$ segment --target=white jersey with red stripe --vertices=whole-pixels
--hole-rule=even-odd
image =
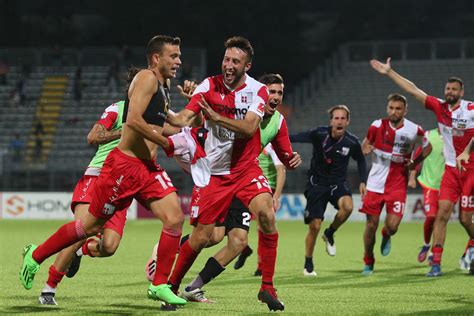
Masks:
[[[407,119],[403,119],[403,124],[398,128],[393,128],[390,124],[390,120],[386,118],[374,121],[368,131],[367,138],[374,147],[372,165],[368,178],[367,185],[367,190],[379,193],[391,192],[393,190],[402,190],[406,191],[408,173],[405,164],[405,160],[410,158],[416,143],[422,143],[424,148],[429,144],[424,135],[423,129],[418,125],[412,122]]]
[[[425,102],[425,107],[435,113],[444,143],[444,150],[445,164],[452,167],[456,167],[456,158],[465,148],[470,141],[474,136],[474,103],[470,101],[461,100],[459,106],[452,109],[449,108],[449,104],[445,101],[431,96],[427,96]],[[474,168],[474,153],[472,150],[469,161],[470,162],[464,166],[470,168]]]
[[[264,114],[264,106],[268,98],[268,90],[266,86],[245,74],[245,81],[243,85],[233,90],[230,89],[224,84],[222,74],[217,76],[209,77],[199,84],[194,93],[192,98],[186,108],[196,113],[200,113],[201,109],[198,103],[201,99],[201,94],[212,109],[221,115],[232,119],[243,120],[247,112],[252,112],[262,118]],[[257,158],[261,151],[260,136],[260,130],[258,127],[255,134],[250,138],[246,138],[242,135],[234,132],[210,120],[206,120],[204,126],[208,129],[208,133],[205,145],[205,151],[209,161],[212,175],[222,175],[234,173],[238,173],[244,171],[249,164],[258,164]]]

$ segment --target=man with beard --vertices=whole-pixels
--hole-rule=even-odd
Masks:
[[[308,181],[305,196],[307,200],[304,216],[304,221],[308,226],[308,231],[305,241],[305,261],[303,273],[306,277],[318,275],[314,269],[313,254],[316,241],[328,202],[332,204],[338,211],[333,221],[323,233],[323,238],[326,243],[326,251],[331,256],[336,256],[336,247],[333,233],[350,217],[353,207],[352,193],[346,182],[347,170],[350,158],[357,160],[360,182],[359,189],[362,199],[366,193],[367,168],[365,159],[361,150],[361,145],[358,138],[347,131],[350,121],[350,109],[344,105],[336,105],[329,109],[330,126],[321,126],[315,129],[290,136],[291,142],[309,143],[313,144],[313,155],[308,173]]]
[[[268,88],[245,73],[251,68],[253,49],[249,41],[242,37],[231,37],[224,44],[226,49],[222,63],[222,74],[206,78],[196,89],[193,97],[184,110],[168,120],[170,124],[181,127],[202,111],[206,115],[205,128],[209,130],[204,148],[210,164],[211,174],[209,185],[203,188],[195,187],[193,191],[191,210],[191,224],[195,225],[190,237],[181,247],[175,268],[170,279],[173,290],[177,291],[180,283],[202,249],[208,244],[216,223],[224,220],[234,197],[239,198],[257,219],[259,224],[259,244],[262,250],[262,284],[257,298],[266,304],[270,310],[284,310],[284,305],[278,298],[273,285],[273,278],[276,261],[278,238],[271,189],[258,164],[257,158],[261,151],[261,136],[259,125],[264,115],[264,108],[268,98]],[[295,153],[285,152],[281,158],[284,164],[288,166]]]
[[[362,144],[363,154],[373,153],[372,164],[367,183],[367,193],[362,202],[361,212],[366,214],[366,225],[363,238],[365,251],[364,258],[365,267],[362,272],[365,276],[373,273],[375,260],[374,253],[375,237],[382,209],[385,205],[387,213],[382,231],[381,254],[386,257],[390,252],[391,246],[391,238],[397,231],[403,215],[407,192],[408,170],[411,170],[431,152],[431,146],[424,136],[424,131],[420,126],[406,119],[407,103],[405,96],[398,94],[388,95],[387,118],[375,120],[369,128],[367,135]],[[411,157],[415,146],[422,143],[423,152],[413,161]]]
[[[402,89],[412,95],[428,109],[435,113],[444,143],[445,171],[441,181],[438,211],[434,225],[433,236],[433,264],[426,276],[431,277],[441,276],[441,261],[446,234],[446,226],[456,203],[461,199],[460,221],[470,238],[470,248],[474,249],[474,227],[472,220],[474,213],[474,195],[471,189],[470,184],[474,171],[474,153],[470,152],[470,160],[464,164],[465,171],[459,172],[456,168],[456,157],[462,153],[474,135],[474,103],[462,99],[464,92],[464,84],[462,80],[456,77],[449,78],[445,86],[445,101],[428,95],[413,83],[396,72],[392,69],[389,57],[385,63],[375,60],[370,61],[372,68],[381,74],[386,75]]]

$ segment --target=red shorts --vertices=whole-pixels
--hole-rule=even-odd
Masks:
[[[76,185],[73,194],[71,205],[71,209],[74,213],[75,207],[79,204],[90,204],[91,200],[91,194],[98,178],[97,176],[83,175]],[[113,216],[107,221],[103,227],[103,229],[111,229],[118,233],[122,237],[123,235],[124,227],[126,223],[126,213],[127,209],[122,209],[116,212],[115,212]]]
[[[461,211],[472,212],[474,211],[474,169],[466,169],[468,170],[462,172],[466,175],[465,176],[462,189],[461,198]]]
[[[438,210],[439,194],[439,190],[437,190],[422,186],[423,191],[424,207],[424,212],[426,217],[436,217]]]
[[[160,199],[173,192],[177,191],[167,174],[161,167],[150,160],[144,160],[126,155],[116,148],[110,152],[105,161],[95,185],[94,189],[91,193],[91,199],[89,212],[97,218],[110,219],[116,211],[128,208],[134,198],[140,201],[146,201],[152,199]]]
[[[474,211],[474,200],[473,185],[474,169],[467,169],[466,171],[460,172],[454,167],[449,166],[445,165],[445,171],[443,175],[440,187],[440,193],[439,200],[448,200],[454,204],[458,202],[459,198],[461,198],[461,211]]]
[[[386,206],[386,210],[388,214],[393,214],[399,217],[403,217],[404,210],[406,198],[406,191],[400,191],[388,193],[378,193],[371,191],[367,191],[367,194],[364,199],[361,207],[360,212],[370,215],[380,215],[384,205]]]
[[[262,193],[272,193],[271,189],[259,166],[255,165],[241,173],[237,174],[221,175],[211,175],[209,185],[203,188],[194,187],[192,196],[190,221],[192,225],[196,225],[197,223],[206,224],[220,223],[224,221],[231,203],[234,197],[239,198],[247,208],[252,199],[256,196]]]

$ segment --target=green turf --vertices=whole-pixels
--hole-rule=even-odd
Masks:
[[[319,238],[314,257],[318,276],[311,278],[303,276],[305,226],[299,222],[279,222],[280,241],[275,283],[280,297],[285,303],[287,314],[335,315],[440,314],[474,314],[474,277],[459,269],[458,261],[467,240],[465,232],[458,222],[448,225],[448,236],[443,261],[444,277],[432,279],[423,276],[428,270],[425,264],[419,264],[416,260],[418,249],[422,240],[422,223],[402,224],[398,233],[393,239],[391,255],[382,258],[379,254],[380,239],[378,237],[375,273],[368,277],[361,276],[363,251],[362,240],[363,223],[349,223],[336,233],[337,257],[329,257],[324,250],[324,242]],[[18,279],[22,247],[29,242],[40,243],[62,223],[57,221],[14,221],[0,220],[0,313],[85,314],[121,314],[125,315],[154,313],[158,312],[158,303],[146,298],[147,283],[144,272],[144,266],[159,235],[162,224],[156,221],[132,221],[127,224],[122,244],[114,257],[102,259],[85,258],[76,278],[64,280],[57,293],[58,307],[38,306],[37,298],[46,279],[50,260],[43,263],[31,291],[24,290]],[[235,271],[232,263],[224,273],[206,287],[208,297],[216,300],[217,304],[190,303],[176,313],[197,315],[250,314],[256,315],[269,312],[266,306],[258,303],[256,297],[259,286],[259,279],[252,276],[256,263],[255,251],[243,269]],[[219,248],[214,247],[203,251],[183,282],[188,282],[202,267],[206,259]],[[249,240],[256,250],[256,234],[253,228]]]

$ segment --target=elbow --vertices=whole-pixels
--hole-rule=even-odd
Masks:
[[[259,126],[259,125],[255,126],[252,126],[247,129],[242,133],[244,137],[249,138],[251,138],[256,132]]]
[[[95,136],[95,135],[88,134],[87,139],[88,144],[93,145],[97,145],[98,143],[98,141],[96,137]]]

